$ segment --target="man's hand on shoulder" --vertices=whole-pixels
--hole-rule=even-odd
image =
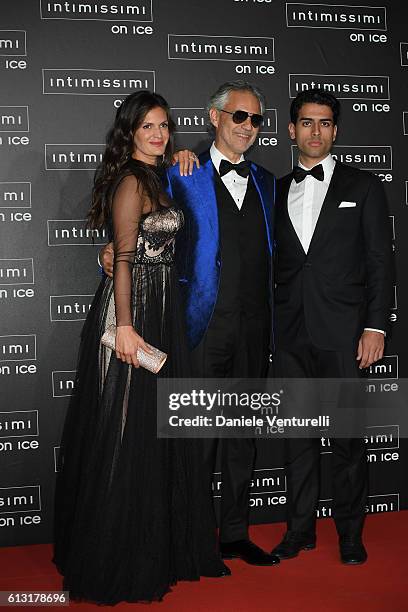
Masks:
[[[192,175],[194,166],[195,163],[198,170],[200,167],[200,163],[196,154],[192,151],[188,149],[184,149],[176,152],[173,156],[173,165],[179,163],[179,170],[180,176]]]
[[[368,330],[365,330],[359,340],[357,355],[356,359],[360,362],[359,368],[361,369],[368,368],[369,366],[382,358],[384,353],[384,334],[380,332]]]
[[[110,242],[100,250],[99,255],[99,261],[106,275],[112,278],[113,274],[113,269],[114,253],[113,244],[114,243]]]

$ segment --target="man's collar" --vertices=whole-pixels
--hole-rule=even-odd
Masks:
[[[215,145],[214,141],[210,149],[210,156],[213,164],[218,173],[219,173],[219,167],[222,159],[224,159],[230,161],[227,157],[220,152]],[[242,157],[238,160],[237,164],[245,159],[243,155],[240,156]]]
[[[321,164],[323,168],[324,174],[324,181],[327,182],[327,179],[330,179],[335,167],[335,161],[331,154],[329,153],[326,158],[325,158],[317,164],[313,164],[316,165]],[[312,169],[305,166],[299,161],[298,164],[300,167],[307,171]]]

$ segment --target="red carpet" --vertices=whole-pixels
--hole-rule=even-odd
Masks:
[[[160,612],[330,612],[408,612],[408,511],[403,512],[372,515],[367,518],[365,530],[365,541],[369,557],[368,562],[362,566],[349,567],[341,565],[338,558],[336,534],[332,520],[326,519],[318,521],[318,545],[316,550],[302,553],[298,558],[282,562],[280,566],[267,568],[249,566],[238,560],[227,561],[234,575],[223,579],[207,579],[194,583],[179,583],[161,602],[151,604],[151,609]],[[50,561],[51,545],[0,548],[0,590],[60,590],[61,580]],[[253,526],[250,534],[255,542],[267,549],[278,542],[283,532],[283,524]],[[119,604],[113,610],[125,610],[146,609],[146,604]],[[70,608],[81,610],[100,610],[101,606],[86,604],[71,604]],[[17,610],[54,609],[50,608],[31,608],[20,606]]]

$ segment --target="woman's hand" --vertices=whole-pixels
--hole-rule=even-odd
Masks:
[[[140,366],[137,356],[137,352],[139,348],[143,349],[146,353],[152,353],[152,352],[143,339],[134,329],[130,324],[125,326],[118,326],[116,330],[116,335],[115,350],[117,358],[123,360],[121,361],[137,368]]]
[[[197,155],[192,151],[188,149],[177,151],[173,156],[173,165],[175,165],[178,161],[179,165],[179,172],[181,176],[192,175],[194,164],[195,162],[197,169],[200,168],[200,164]]]

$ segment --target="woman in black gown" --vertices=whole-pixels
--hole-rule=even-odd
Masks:
[[[106,604],[158,600],[179,580],[197,580],[201,576],[221,576],[227,573],[216,550],[213,517],[199,514],[206,491],[201,484],[199,440],[156,439],[156,375],[140,367],[136,357],[137,347],[145,347],[144,340],[167,353],[169,358],[158,375],[172,377],[187,377],[189,360],[173,262],[175,238],[183,223],[182,212],[163,193],[158,162],[163,166],[171,160],[174,127],[166,101],[157,94],[143,91],[129,95],[118,110],[114,125],[108,135],[103,161],[95,179],[93,202],[89,217],[91,227],[107,226],[114,241],[115,259],[113,281],[106,277],[98,288],[82,334],[75,393],[69,408],[64,428],[56,490],[54,562],[64,577],[64,587],[74,599],[84,599]],[[99,343],[105,328],[113,322],[117,325],[116,354]]]

